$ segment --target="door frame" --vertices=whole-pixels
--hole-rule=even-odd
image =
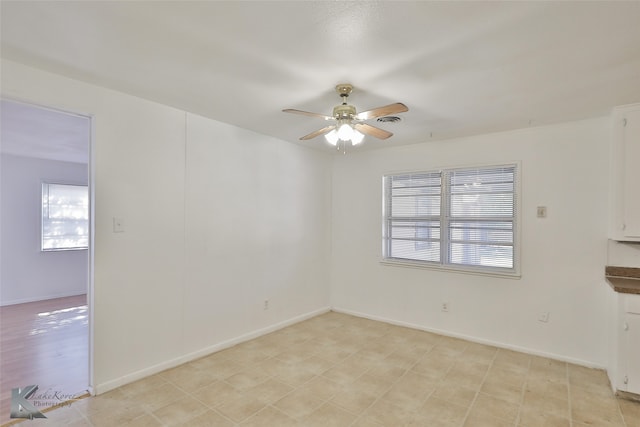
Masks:
[[[87,287],[86,292],[88,315],[88,358],[87,362],[88,376],[88,380],[87,389],[91,395],[95,395],[94,368],[94,343],[95,339],[94,332],[94,283],[95,251],[95,151],[94,147],[95,137],[95,118],[93,114],[87,113],[80,113],[63,108],[46,105],[26,99],[22,99],[7,95],[0,94],[0,99],[32,106],[38,108],[49,110],[63,114],[71,115],[87,119],[89,121],[88,144],[87,180],[89,196],[89,241],[87,257],[88,268]]]

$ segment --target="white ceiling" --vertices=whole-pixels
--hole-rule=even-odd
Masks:
[[[324,126],[320,119],[281,113],[282,108],[293,108],[326,114],[340,101],[333,86],[347,82],[356,86],[349,101],[361,111],[394,102],[404,102],[410,109],[399,123],[375,124],[396,134],[384,142],[367,137],[361,149],[414,143],[580,119],[608,114],[612,106],[640,102],[640,1],[616,2],[423,2],[369,1],[363,2],[321,1],[208,1],[44,2],[1,1],[2,57],[136,95],[292,142],[330,150],[322,137],[302,143],[297,138]]]
[[[14,101],[3,99],[0,103],[0,152],[8,154],[21,156],[88,164],[89,157],[90,127],[90,119],[86,117]]]

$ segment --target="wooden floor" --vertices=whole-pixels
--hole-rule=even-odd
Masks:
[[[39,387],[35,395],[47,394],[38,403],[39,409],[59,403],[58,399],[66,396],[83,394],[88,389],[88,313],[85,295],[0,307],[0,425],[10,421],[11,389],[35,384]]]

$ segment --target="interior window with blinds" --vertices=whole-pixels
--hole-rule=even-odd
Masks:
[[[426,265],[514,274],[516,270],[516,220],[517,216],[516,165],[455,169],[384,176],[384,216],[383,255],[385,260],[416,263]]]
[[[87,249],[89,232],[88,221],[89,214],[88,209],[88,186],[74,185],[42,183],[42,228],[41,251],[70,250]]]

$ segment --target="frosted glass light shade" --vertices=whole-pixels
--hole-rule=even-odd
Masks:
[[[338,134],[335,129],[330,132],[326,134],[325,133],[325,138],[327,142],[328,142],[332,145],[336,146],[339,139]]]
[[[351,126],[351,125],[345,123],[345,124],[340,125],[340,126],[337,133],[340,140],[347,141],[351,139],[353,135],[354,131],[354,130]]]
[[[357,145],[361,143],[362,142],[364,138],[364,134],[363,134],[357,130],[354,129],[353,132],[351,139],[353,145]]]

